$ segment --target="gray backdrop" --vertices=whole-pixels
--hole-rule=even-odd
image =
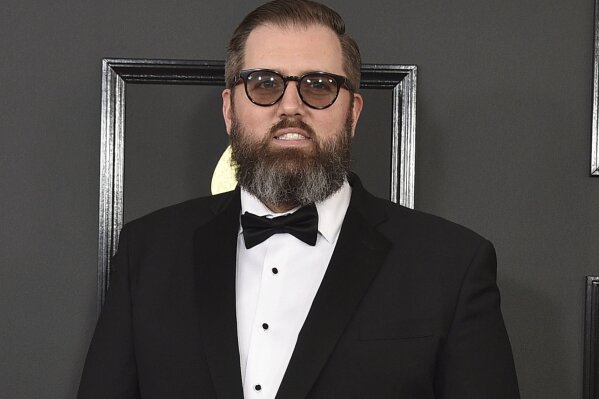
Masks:
[[[326,2],[345,16],[349,30],[361,45],[364,63],[418,64],[416,207],[465,224],[491,239],[497,247],[504,313],[512,341],[523,398],[579,398],[582,394],[582,324],[585,274],[599,274],[599,179],[588,177],[590,145],[593,17],[593,0],[507,0],[501,1],[331,0]],[[226,41],[235,24],[259,2],[237,0],[223,1],[62,1],[50,3],[30,0],[4,0],[0,20],[0,181],[3,187],[0,202],[0,398],[73,398],[95,322],[101,78],[101,57],[205,59],[223,59]],[[214,135],[225,135],[218,115],[208,119]],[[360,135],[369,135],[363,125]]]

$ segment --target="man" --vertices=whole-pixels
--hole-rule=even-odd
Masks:
[[[369,195],[349,170],[351,143],[363,103],[359,89],[360,56],[355,42],[345,34],[340,15],[322,5],[306,0],[275,0],[251,12],[236,30],[229,46],[226,69],[227,88],[223,91],[223,115],[231,141],[239,188],[231,193],[195,200],[161,210],[127,225],[122,232],[106,302],[88,354],[78,398],[377,398],[510,399],[519,397],[511,351],[500,310],[493,245],[471,231],[438,218],[413,211]]]

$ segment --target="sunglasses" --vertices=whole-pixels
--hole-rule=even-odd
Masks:
[[[273,105],[279,101],[283,97],[289,81],[293,81],[297,83],[296,87],[299,95],[303,103],[312,108],[317,109],[324,109],[330,107],[336,100],[342,86],[345,86],[350,92],[354,91],[352,85],[346,77],[326,72],[310,72],[300,76],[284,76],[275,71],[268,69],[252,69],[239,72],[234,78],[234,86],[243,80],[246,94],[249,100],[254,104],[265,107]]]

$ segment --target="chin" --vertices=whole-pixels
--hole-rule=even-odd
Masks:
[[[278,156],[289,156],[304,157],[312,155],[315,153],[315,146],[313,142],[308,145],[294,146],[288,146],[276,144],[271,144],[268,146],[268,150],[272,155],[276,154]]]

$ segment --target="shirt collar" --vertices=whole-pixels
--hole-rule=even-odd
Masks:
[[[318,212],[318,232],[331,244],[335,242],[339,234],[344,217],[350,202],[351,194],[351,187],[346,180],[339,190],[324,200],[315,204]],[[258,216],[275,217],[290,214],[296,211],[299,207],[294,208],[286,212],[280,213],[273,212],[254,196],[241,187],[240,193],[241,195],[241,213],[249,212]]]

